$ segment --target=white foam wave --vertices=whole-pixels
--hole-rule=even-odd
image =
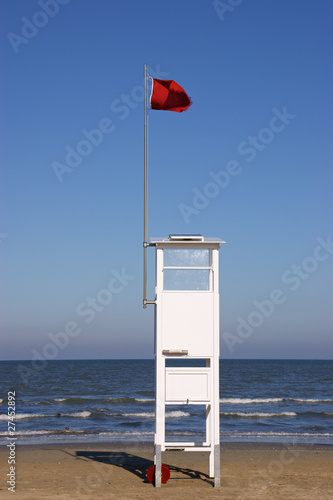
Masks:
[[[135,401],[138,402],[153,402],[156,400],[152,398],[135,398]]]
[[[272,437],[279,436],[286,436],[309,437],[333,437],[333,433],[304,433],[276,432],[272,432],[274,431],[266,432],[241,432],[235,431],[237,432],[221,432],[222,437],[223,436],[228,436],[241,437],[246,436],[259,437],[263,436],[264,437],[268,436]]]
[[[16,413],[14,420],[16,420],[28,418],[36,418],[48,416],[50,415],[34,414],[22,414]],[[0,415],[0,420],[8,420],[8,415],[4,414],[2,415]],[[12,420],[11,418],[10,420]]]
[[[179,418],[186,417],[190,416],[190,413],[182,411],[173,411],[169,412],[166,412],[166,418]]]
[[[51,434],[55,431],[47,430],[39,430],[37,431],[17,431],[15,432],[15,436],[27,436],[38,435]],[[11,438],[9,437],[8,436],[8,432],[0,432],[0,436],[7,436],[9,440]]]
[[[55,398],[54,401],[58,402],[62,402],[66,400],[68,398]]]
[[[234,416],[248,418],[262,418],[283,417],[293,417],[297,416],[297,412],[288,412],[276,413],[252,412],[246,413],[248,412],[220,412],[221,415],[228,416]]]
[[[148,418],[153,418],[155,417],[155,413],[141,412],[143,413],[128,413],[122,414],[122,416],[127,417],[131,417]]]
[[[36,414],[22,414],[16,413],[14,420],[26,419],[33,418],[53,417],[56,415]],[[66,414],[61,414],[55,416],[68,417],[72,417],[85,418],[90,417],[92,413],[89,411],[80,411],[82,412],[77,412]],[[0,416],[0,420],[8,420],[8,415],[4,414]]]
[[[87,418],[93,414],[89,411],[82,411],[80,412],[76,412],[68,414],[61,415],[63,416],[70,417]]]
[[[154,435],[154,431],[136,431],[138,432],[132,431],[134,432],[129,431],[126,431],[122,432],[101,432],[97,434],[100,436],[125,436],[123,435],[129,436],[133,436],[138,435],[136,436],[150,435]]]
[[[333,402],[333,399],[310,399],[294,398],[290,398],[291,401],[301,402],[308,403],[314,403],[329,402]]]
[[[333,399],[322,399],[300,398],[221,398],[220,401],[221,404],[251,404],[274,403],[279,403],[285,401],[293,401],[303,403],[316,403],[329,402],[333,402]]]
[[[63,429],[65,430],[48,430],[26,431],[16,431],[15,434],[16,437],[21,436],[29,436],[42,435],[51,434],[55,436],[57,435],[66,434],[84,434],[87,432],[84,430],[67,430]],[[8,436],[8,432],[0,432],[0,437],[7,437],[8,441],[11,438]]]
[[[256,398],[252,399],[248,398],[222,398],[221,400],[220,398],[220,403],[229,404],[252,404],[271,403],[275,403],[282,402],[284,398]]]
[[[153,412],[142,412],[140,413],[130,413],[122,414],[122,416],[127,417],[151,418],[155,418],[155,413]],[[168,418],[180,418],[190,416],[190,413],[185,412],[181,411],[169,411],[171,412],[166,412],[165,417]]]

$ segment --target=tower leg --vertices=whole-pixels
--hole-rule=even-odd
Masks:
[[[155,463],[155,487],[161,487],[161,445],[155,445],[155,455],[154,459]]]
[[[212,421],[213,415],[211,403],[206,405],[206,441],[210,444],[212,443],[212,439],[213,423]],[[214,476],[214,450],[211,450],[209,454],[209,477],[213,478]]]
[[[210,478],[214,478],[215,472],[214,464],[215,460],[215,452],[213,451],[212,450],[209,454],[209,476]]]
[[[219,444],[215,444],[214,447],[214,487],[220,487],[220,446]]]

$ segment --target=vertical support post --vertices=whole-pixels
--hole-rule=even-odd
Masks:
[[[210,382],[210,400],[209,404],[206,404],[206,442],[212,447],[213,439],[214,435],[213,410],[212,406],[213,400],[213,395],[212,364],[212,359],[207,358],[205,362],[206,367],[210,369],[209,384]],[[212,478],[214,477],[214,454],[212,448],[209,453],[209,477]],[[214,288],[210,284],[210,289]]]
[[[214,487],[220,487],[220,425],[219,402],[219,354],[220,350],[219,339],[219,292],[218,294],[219,286],[218,259],[218,250],[214,249],[212,253],[214,274],[214,297],[215,301],[214,308],[214,328],[216,329],[214,333],[214,348],[213,371],[213,422],[214,431],[213,429],[214,457]]]
[[[212,439],[211,432],[211,404],[206,404],[206,442],[209,443],[211,442],[211,437]]]
[[[220,487],[220,446],[219,444],[215,444],[214,447],[214,487]]]
[[[213,438],[213,431],[214,429],[212,419],[213,421],[213,417],[212,398],[210,402],[210,403],[206,405],[206,441],[211,447],[212,448]],[[212,449],[209,453],[209,477],[212,478],[214,477],[214,450]]]
[[[155,445],[155,487],[161,487],[161,445]]]
[[[147,67],[144,63],[144,240],[143,244],[144,250],[144,265],[143,288],[143,308],[145,309],[147,306]]]
[[[161,455],[165,440],[165,360],[162,354],[161,312],[161,309],[156,305],[155,312],[155,383],[156,387],[155,398],[155,487],[161,487]],[[156,249],[156,274],[157,278],[156,283],[156,294],[160,296],[162,283],[160,281],[160,276],[162,275],[163,265],[163,250],[159,249]]]

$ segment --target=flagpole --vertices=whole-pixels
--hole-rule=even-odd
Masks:
[[[143,308],[146,309],[147,305],[147,66],[148,65],[144,64],[144,240],[143,244],[144,250],[144,265],[143,288]]]

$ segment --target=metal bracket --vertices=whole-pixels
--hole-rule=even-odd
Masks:
[[[157,303],[157,301],[156,300],[150,301],[152,300],[143,299],[143,306],[145,309],[146,305],[156,305]]]

